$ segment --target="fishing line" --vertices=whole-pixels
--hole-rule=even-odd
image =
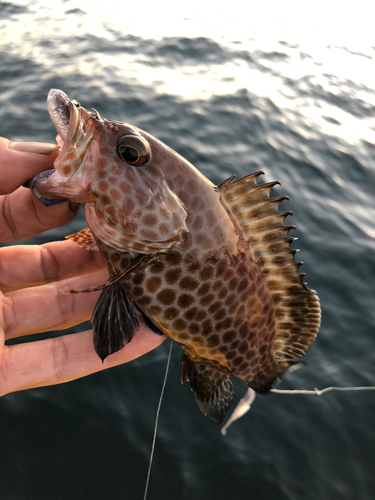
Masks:
[[[221,429],[221,434],[225,436],[230,425],[244,415],[250,410],[251,405],[255,398],[255,392],[253,389],[249,388],[232,413],[226,423]],[[281,394],[298,394],[317,395],[319,396],[330,391],[358,391],[375,390],[375,386],[340,387],[331,386],[323,389],[314,388],[314,390],[293,390],[271,389],[270,392]]]
[[[174,342],[170,341],[170,345],[165,374],[161,392],[157,409],[155,423],[154,432],[151,451],[149,465],[146,482],[143,500],[146,500],[147,496],[148,489],[151,471],[152,465],[155,446],[157,432],[160,410],[162,401],[168,375],[172,349],[173,343]]]
[[[329,387],[319,390],[318,388],[314,388],[314,390],[289,390],[271,389],[270,393],[271,392],[285,394],[310,394],[321,395],[326,392],[334,390],[335,391],[358,391],[371,390],[375,390],[375,386],[360,386],[358,387]]]

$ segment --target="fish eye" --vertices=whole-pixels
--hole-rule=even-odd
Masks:
[[[126,162],[132,164],[136,163],[140,156],[138,151],[134,148],[128,146],[120,145],[118,148],[119,153],[122,159]]]
[[[73,105],[74,104],[78,109],[80,107],[80,103],[76,100],[73,100],[71,101]]]
[[[118,141],[117,146],[117,153],[120,159],[126,163],[135,166],[142,166],[151,159],[151,151],[148,142],[142,137],[134,135],[126,135],[121,137]]]

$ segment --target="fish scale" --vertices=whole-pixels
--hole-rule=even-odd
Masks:
[[[151,328],[170,337],[183,349],[181,381],[189,381],[201,412],[221,423],[233,399],[233,387],[229,377],[235,376],[257,392],[268,392],[280,374],[299,364],[298,360],[312,345],[320,325],[320,306],[316,293],[308,289],[299,270],[301,263],[295,262],[288,231],[295,226],[283,226],[284,219],[292,212],[278,212],[279,205],[286,197],[269,198],[271,190],[278,182],[258,184],[260,171],[235,181],[233,176],[216,187],[186,160],[151,135],[133,126],[105,119],[97,112],[91,113],[60,91],[52,89],[48,98],[48,109],[62,141],[62,149],[55,163],[56,173],[38,177],[34,184],[36,193],[46,198],[63,197],[86,204],[84,209],[89,228],[68,237],[85,249],[100,251],[107,265],[110,275],[93,313],[94,347],[102,359],[129,343],[139,327],[137,311],[141,312]]]

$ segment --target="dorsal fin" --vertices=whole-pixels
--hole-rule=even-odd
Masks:
[[[299,268],[302,262],[295,262],[294,257],[296,250],[290,250],[290,244],[296,238],[288,238],[288,232],[295,226],[283,226],[284,219],[292,212],[278,213],[279,204],[288,197],[270,198],[270,191],[278,182],[272,182],[261,185],[257,185],[257,178],[264,172],[256,172],[233,182],[233,176],[216,187],[222,198],[222,202],[236,220],[243,233],[244,237],[248,242],[253,255],[261,270],[270,294],[274,309],[276,334],[273,350],[275,358],[285,360],[297,359],[307,352],[315,338],[320,326],[320,303],[315,291],[307,289],[306,285],[303,281],[304,274],[299,273]]]

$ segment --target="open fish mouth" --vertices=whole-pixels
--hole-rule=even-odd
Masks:
[[[81,165],[90,149],[94,133],[93,117],[100,121],[98,113],[94,114],[85,110],[76,100],[72,100],[60,89],[51,89],[48,94],[47,101],[47,108],[52,121],[58,133],[58,141],[61,151],[54,164],[55,170],[50,170],[37,175],[30,183],[30,188],[33,195],[46,206],[50,206],[62,203],[77,195],[77,188],[69,188],[68,183]],[[75,200],[79,202],[84,200]]]
[[[103,120],[97,112],[93,113],[85,109],[75,100],[70,100],[68,96],[62,91],[57,89],[50,89],[47,99],[47,107],[52,121],[61,139],[60,143],[61,151],[54,164],[56,169],[62,177],[69,178],[78,170],[91,146],[92,141],[96,125]]]

